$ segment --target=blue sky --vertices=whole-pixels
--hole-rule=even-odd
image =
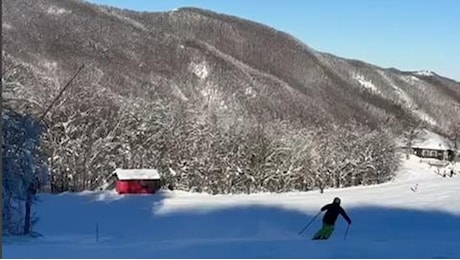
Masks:
[[[94,3],[141,11],[166,11],[185,6],[190,6],[202,8],[233,15],[262,23],[291,34],[316,50],[327,52],[343,57],[359,59],[383,67],[393,67],[403,70],[431,70],[443,75],[460,81],[460,0],[454,0],[283,0],[252,0],[248,1],[238,0],[157,0],[153,1],[139,0],[88,0]]]

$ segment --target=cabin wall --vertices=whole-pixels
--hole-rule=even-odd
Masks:
[[[141,193],[154,193],[158,190],[160,189],[161,185],[160,180],[118,180],[116,184],[116,191],[121,194],[132,193],[136,194]]]
[[[413,148],[414,154],[419,157],[424,158],[432,158],[440,160],[445,160],[452,161],[454,156],[453,152],[449,150],[443,150],[429,149]]]

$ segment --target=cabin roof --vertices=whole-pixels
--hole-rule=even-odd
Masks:
[[[156,169],[123,169],[117,168],[114,173],[116,174],[119,180],[157,180],[161,179],[161,177],[159,173]]]
[[[428,131],[424,131],[423,137],[418,139],[414,141],[413,148],[429,149],[440,150],[452,150],[451,146],[448,140],[445,138],[435,133]]]

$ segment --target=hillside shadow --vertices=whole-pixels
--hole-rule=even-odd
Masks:
[[[241,206],[203,211],[184,211],[153,216],[156,221],[166,227],[175,222],[174,230],[179,230],[183,233],[191,234],[194,232],[182,232],[200,226],[205,226],[215,234],[219,230],[226,230],[230,227],[236,227],[246,230],[250,230],[253,235],[256,231],[265,233],[264,227],[268,225],[273,229],[282,230],[287,234],[296,234],[315,216],[306,214],[296,210],[283,209],[275,206],[268,206],[255,205],[251,206]],[[453,231],[460,231],[460,216],[438,211],[428,211],[379,207],[359,207],[357,208],[345,209],[353,221],[349,233],[366,238],[370,236],[384,239],[389,238],[394,239],[395,232],[401,235],[407,233],[403,238],[409,238],[427,231],[440,231],[435,233],[443,233]],[[345,231],[347,224],[340,215],[335,226],[335,232]],[[323,214],[321,214],[307,230],[320,227]],[[371,228],[380,232],[369,232]],[[183,224],[178,226],[177,223]]]
[[[349,213],[353,220],[353,228],[351,234],[358,236],[359,239],[365,239],[370,238],[384,240],[403,240],[416,238],[419,240],[424,238],[428,240],[445,240],[445,238],[454,235],[460,237],[460,216],[440,211],[395,208],[373,207],[359,207],[350,209]],[[373,229],[377,232],[369,232],[369,229]]]
[[[327,241],[314,241],[310,239],[320,227],[322,215],[315,220],[301,237],[297,234],[315,215],[273,206],[258,205],[208,209],[193,209],[163,214],[156,214],[155,209],[168,195],[159,193],[154,195],[133,195],[111,200],[98,200],[98,194],[77,196],[73,195],[63,195],[46,197],[46,202],[37,209],[42,219],[37,227],[43,230],[44,237],[36,244],[16,243],[4,249],[4,256],[10,258],[263,258],[460,258],[460,216],[442,212],[376,207],[345,208],[353,221],[345,241],[346,222],[339,216],[333,236]],[[97,224],[99,240],[94,239]]]
[[[298,233],[314,216],[291,210],[268,206],[238,206],[205,212],[181,212],[155,216],[155,221],[160,228],[155,232],[159,237],[151,239],[157,241],[170,241],[174,250],[173,255],[168,248],[155,247],[155,257],[165,258],[311,258],[460,258],[460,217],[443,212],[377,207],[367,207],[351,208],[347,210],[353,222],[344,240],[347,223],[339,216],[334,233],[328,241],[314,241],[310,239],[321,226],[322,213],[300,237]]]
[[[152,220],[152,208],[169,196],[165,193],[160,192],[153,194],[145,194],[119,195],[114,192],[93,192],[71,193],[70,192],[56,195],[48,194],[39,194],[38,201],[34,207],[34,212],[40,218],[35,228],[39,232],[46,238],[51,236],[65,234],[80,235],[87,234],[95,237],[96,233],[96,227],[101,236],[109,230],[114,231],[119,230],[124,231],[124,227],[136,226],[136,224],[148,222]]]

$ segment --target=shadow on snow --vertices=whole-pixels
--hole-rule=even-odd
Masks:
[[[314,217],[298,211],[268,206],[236,206],[206,210],[190,210],[164,214],[155,214],[154,209],[160,205],[165,197],[161,194],[140,196],[125,196],[120,199],[98,201],[104,194],[78,195],[42,195],[42,202],[37,205],[37,213],[41,217],[36,229],[45,236],[34,241],[24,242],[7,242],[4,251],[4,257],[36,258],[216,258],[460,258],[460,217],[442,212],[375,207],[345,208],[353,221],[346,240],[343,239],[347,223],[339,216],[334,233],[329,241],[314,241],[310,240],[314,233],[320,228],[322,215],[315,220],[301,237],[297,233]]]

